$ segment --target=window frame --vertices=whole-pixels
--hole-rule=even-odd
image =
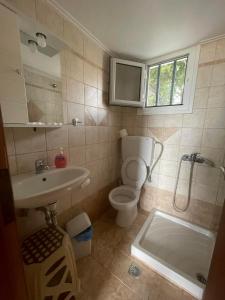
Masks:
[[[185,84],[187,69],[189,55],[183,55],[185,56],[180,56],[175,58],[164,61],[162,61],[159,63],[152,64],[147,66],[147,74],[146,91],[146,95],[145,108],[160,107],[170,106],[183,105],[183,101],[184,91],[183,89],[182,95],[182,99],[181,103],[177,104],[172,104],[173,97],[174,93],[174,85],[176,77],[176,75],[175,77],[177,61],[178,61],[185,58],[187,59],[185,71],[184,82],[184,86]],[[159,84],[161,72],[161,66],[167,63],[173,63],[172,79],[171,83],[170,98],[170,104],[163,105],[159,105],[158,103],[159,97],[159,91],[160,84]],[[157,86],[156,101],[156,105],[150,106],[151,105],[147,105],[148,99],[148,90],[149,90],[148,86],[150,74],[150,70],[152,67],[156,67],[158,68],[157,75]]]
[[[145,107],[141,109],[138,109],[138,115],[166,114],[190,113],[192,113],[195,90],[196,81],[198,68],[199,55],[200,51],[200,45],[185,49],[172,53],[152,59],[146,62],[147,67],[147,71],[146,88],[146,92]],[[151,106],[146,106],[147,100],[148,81],[149,73],[149,67],[160,64],[181,58],[187,56],[188,58],[186,70],[182,104],[173,105],[155,106],[149,107]]]

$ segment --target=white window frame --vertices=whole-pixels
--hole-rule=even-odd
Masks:
[[[145,63],[149,66],[171,60],[187,55],[188,55],[188,59],[186,73],[184,88],[183,99],[183,105],[178,105],[149,107],[145,107],[141,109],[138,109],[138,115],[143,115],[166,114],[192,113],[196,82],[198,69],[199,56],[200,50],[200,45],[185,49],[166,55],[155,58],[148,61]],[[147,97],[147,87],[146,89],[146,99]],[[146,83],[146,87],[147,85],[149,83]]]
[[[111,58],[110,71],[110,93],[109,104],[111,105],[115,105],[133,107],[144,107],[145,103],[145,79],[146,71],[145,73],[146,66],[145,64],[128,60],[121,59],[115,58]],[[140,98],[135,101],[131,101],[122,99],[116,99],[115,95],[116,83],[116,70],[117,64],[121,64],[129,66],[135,66],[140,68],[141,69],[140,90],[139,97]]]

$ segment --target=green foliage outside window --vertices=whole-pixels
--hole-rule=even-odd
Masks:
[[[147,101],[146,106],[159,106],[174,105],[178,105],[182,104],[184,87],[185,81],[186,70],[188,57],[178,58],[174,60],[152,66],[149,67],[148,82]]]

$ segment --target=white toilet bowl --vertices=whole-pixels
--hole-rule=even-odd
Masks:
[[[117,224],[122,227],[127,227],[131,225],[135,219],[137,215],[137,204],[139,200],[140,194],[140,190],[136,190],[136,189],[127,185],[121,185],[121,186],[114,188],[109,194],[109,200],[111,204],[114,209],[118,210],[116,221]]]
[[[147,166],[150,166],[151,162],[151,141],[149,138],[141,137],[131,137],[127,136],[122,139],[122,157],[123,161],[121,171],[121,176],[123,185],[113,189],[109,194],[109,200],[113,208],[114,208],[118,211],[116,221],[117,224],[122,227],[127,227],[131,225],[134,221],[137,215],[137,205],[139,200],[140,194],[141,189],[146,180],[147,176]]]

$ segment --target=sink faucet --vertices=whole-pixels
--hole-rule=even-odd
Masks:
[[[36,174],[40,174],[41,173],[45,170],[48,170],[49,168],[49,167],[45,161],[46,160],[40,159],[36,160],[35,161],[35,170]]]

